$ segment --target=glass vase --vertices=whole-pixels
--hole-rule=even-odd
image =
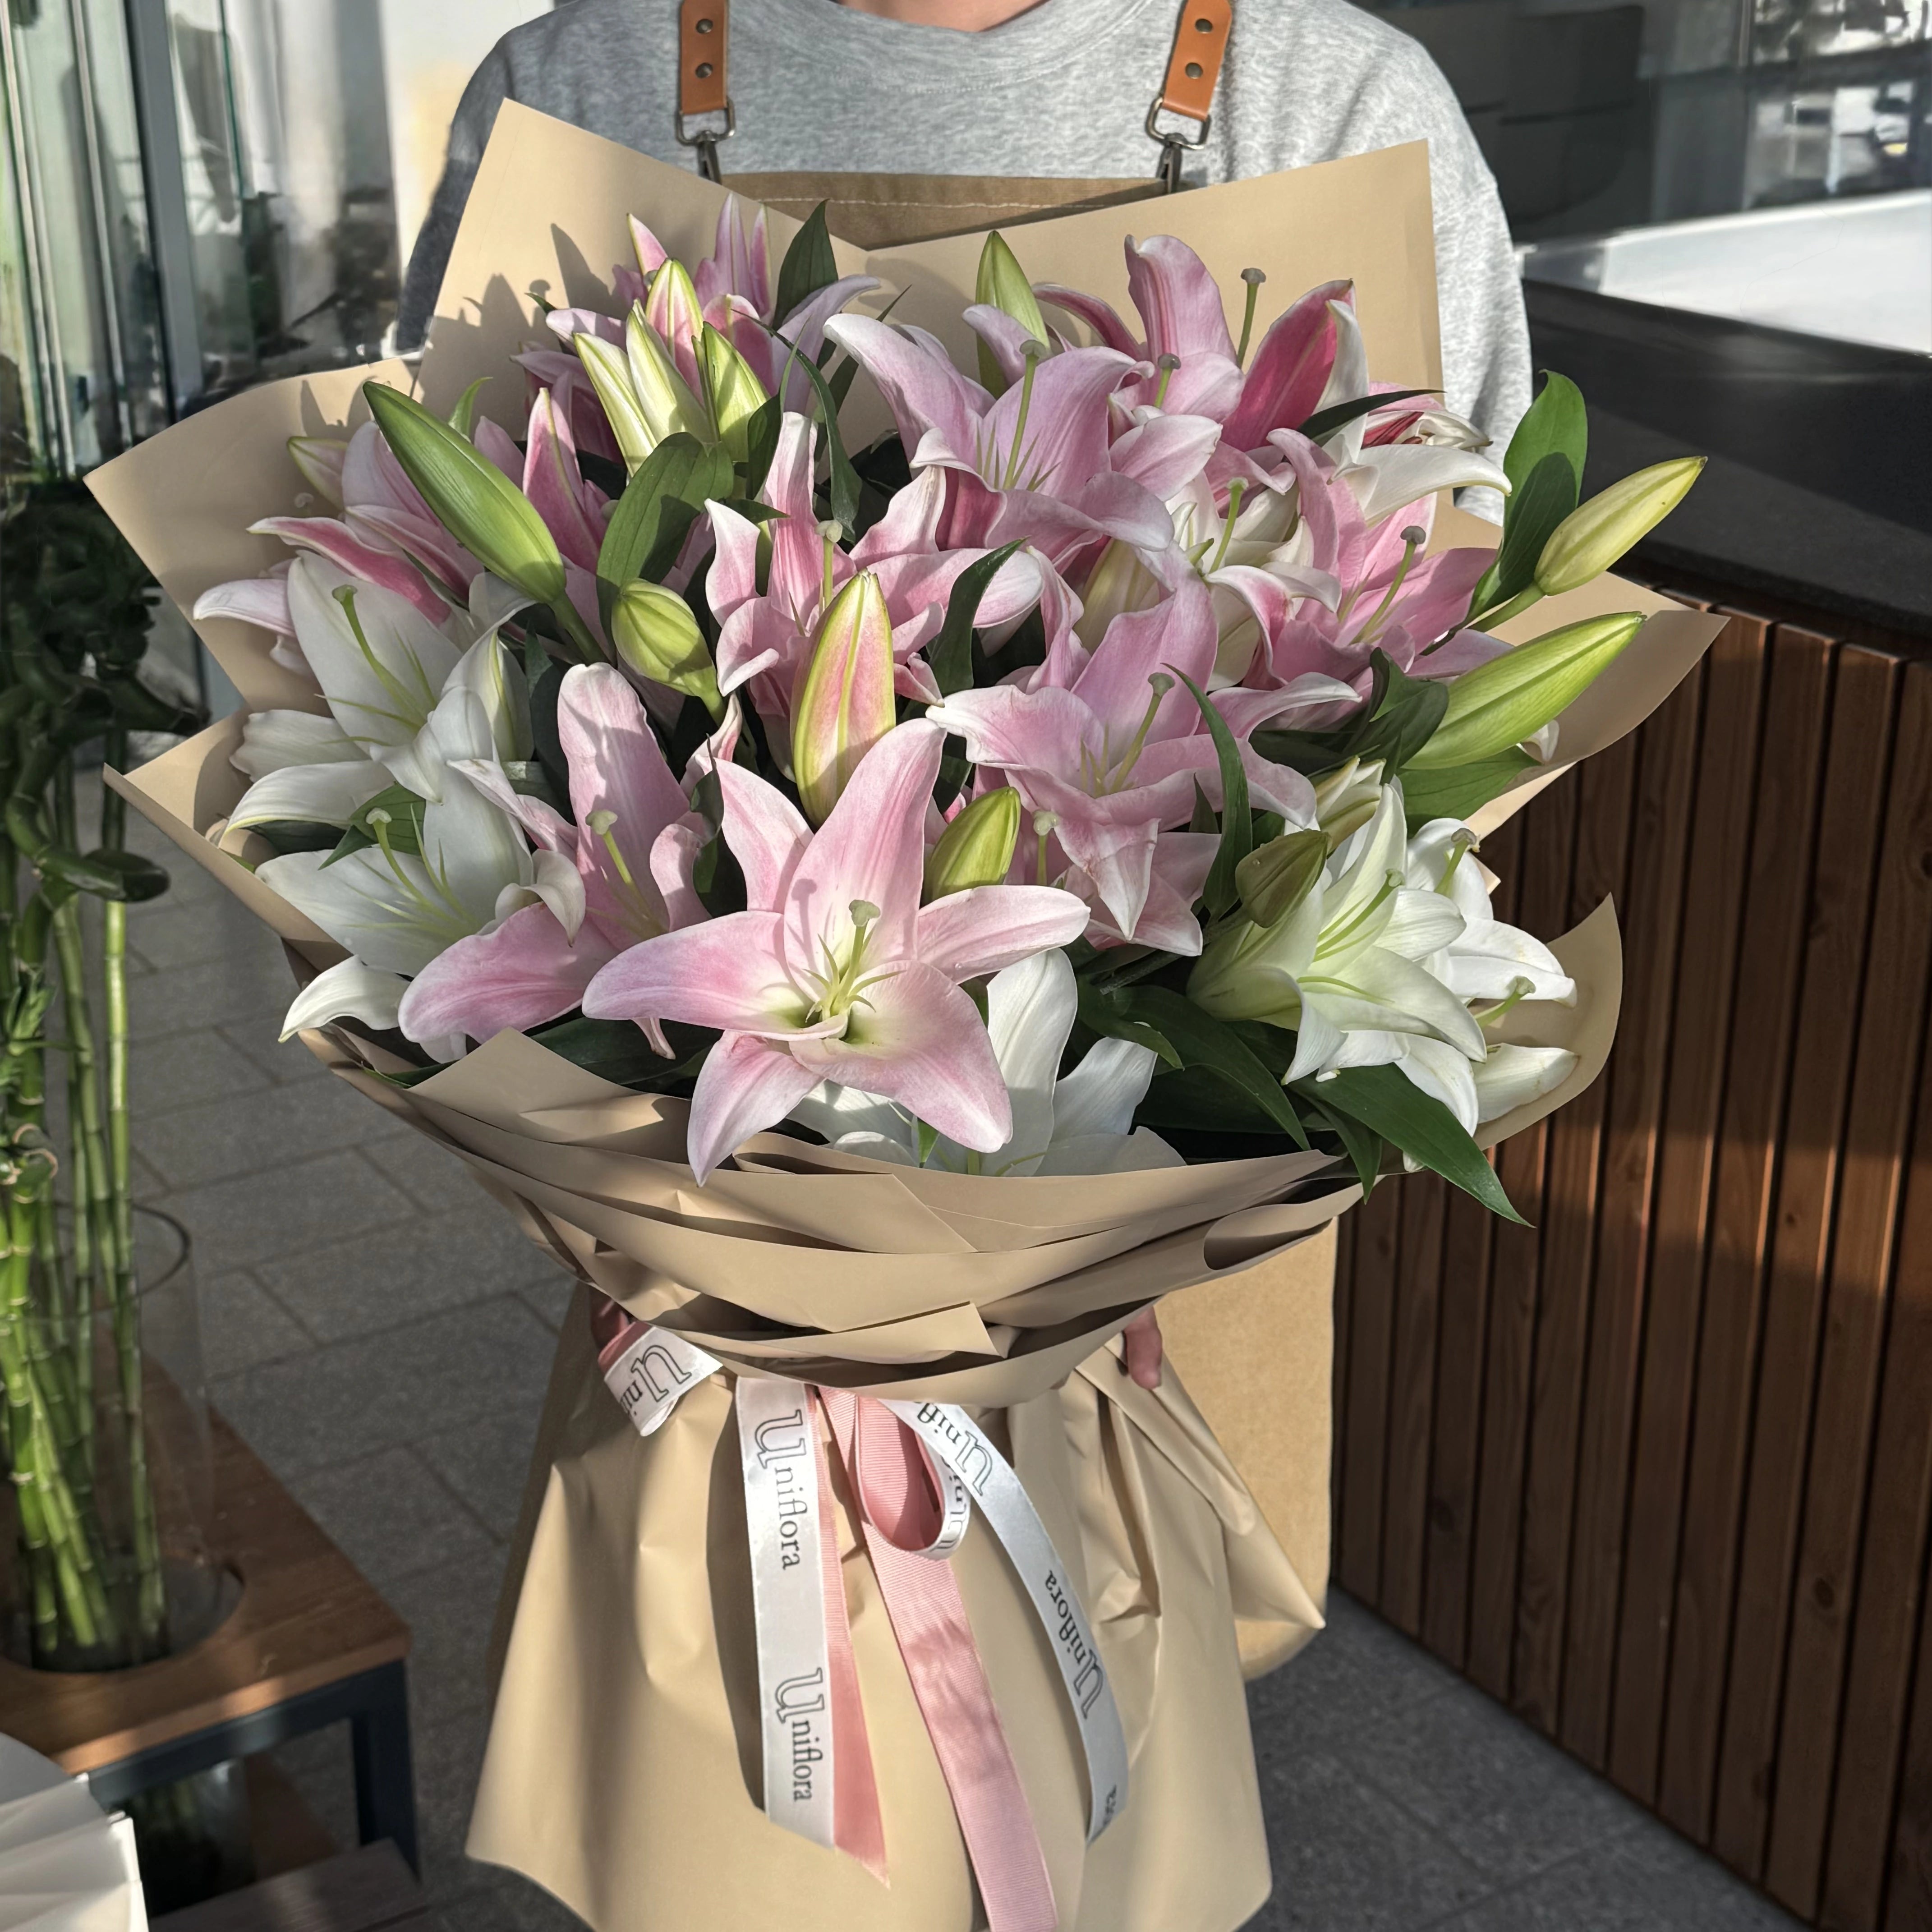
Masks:
[[[36,1668],[70,1671],[114,1670],[176,1654],[209,1635],[232,1606],[239,1590],[212,1556],[208,1534],[214,1504],[211,1444],[190,1244],[187,1232],[165,1214],[135,1207],[124,1266],[76,1244],[72,1217],[51,1203],[35,1217],[29,1257],[19,1228],[0,1275],[8,1290],[0,1310],[0,1371],[7,1400],[0,1441],[12,1478],[4,1644],[10,1656]]]

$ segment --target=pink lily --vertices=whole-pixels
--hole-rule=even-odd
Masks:
[[[1242,588],[1262,628],[1262,642],[1245,682],[1256,689],[1276,688],[1312,676],[1339,680],[1364,695],[1370,686],[1371,652],[1379,648],[1403,670],[1422,676],[1448,676],[1470,669],[1508,648],[1485,634],[1460,628],[1475,584],[1492,560],[1490,551],[1468,548],[1421,555],[1433,519],[1435,498],[1428,496],[1371,526],[1354,494],[1348,471],[1322,449],[1292,432],[1277,432],[1273,439],[1295,479],[1300,521],[1293,541],[1277,556],[1306,558],[1304,570],[1332,580],[1334,592],[1322,598],[1300,594],[1285,574],[1245,572]]]
[[[1090,654],[1070,629],[1054,639],[1033,682],[958,692],[928,712],[930,721],[965,738],[970,760],[1003,772],[1071,864],[1087,876],[1120,937],[1136,938],[1153,889],[1156,842],[1162,829],[1184,826],[1192,814],[1197,785],[1214,804],[1220,798],[1218,753],[1194,698],[1180,681],[1183,674],[1204,690],[1214,666],[1217,632],[1208,590],[1190,578],[1172,598],[1149,610],[1118,615]],[[1314,794],[1306,778],[1254,753],[1244,740],[1260,722],[1306,703],[1302,692],[1221,692],[1214,699],[1241,741],[1253,799],[1297,825],[1313,823]]]
[[[812,500],[817,428],[806,417],[787,413],[761,500],[782,514],[769,524],[769,566],[764,591],[759,590],[760,528],[739,512],[715,502],[708,509],[716,550],[706,588],[721,629],[716,658],[721,691],[748,686],[760,715],[777,723],[790,719],[796,684],[826,607],[857,572],[869,571],[878,578],[892,628],[896,688],[903,695],[932,702],[940,694],[919,652],[941,628],[953,584],[963,571],[986,554],[984,547],[941,550],[938,538],[945,501],[941,478],[921,477],[896,497],[888,513],[848,554],[820,531]],[[1038,566],[1022,553],[1001,568],[981,602],[980,622],[990,626],[1013,621],[1029,610],[1040,593]]]
[[[559,697],[558,734],[569,768],[573,824],[548,804],[515,792],[500,764],[482,760],[460,760],[456,768],[520,826],[538,851],[560,854],[574,863],[583,886],[583,918],[573,928],[543,902],[525,907],[490,929],[457,942],[414,978],[402,1002],[400,1024],[410,1038],[427,1040],[459,1035],[482,1041],[506,1028],[527,1030],[576,1009],[598,970],[628,948],[706,918],[692,881],[694,862],[710,834],[672,775],[635,692],[614,666],[574,666],[565,674]],[[646,1025],[658,1052],[670,1052],[661,1030]]]
[[[820,1082],[828,1080],[898,1100],[920,1119],[971,1149],[995,1150],[1011,1136],[1010,1101],[978,1011],[962,984],[1072,940],[1086,924],[1086,908],[1070,895],[1049,888],[1002,885],[973,888],[921,907],[924,812],[939,770],[944,738],[933,724],[916,720],[898,727],[870,752],[816,836],[778,791],[740,766],[721,765],[724,836],[746,879],[748,910],[670,933],[626,952],[597,974],[583,1007],[592,1018],[670,1020],[719,1029],[722,1036],[706,1059],[692,1100],[688,1156],[700,1183],[748,1137],[782,1119]]]
[[[1072,350],[1054,356],[1028,358],[1024,374],[998,399],[954,368],[942,345],[924,331],[842,315],[826,322],[826,334],[866,369],[893,412],[912,468],[941,467],[954,479],[946,524],[950,542],[994,545],[1018,538],[1033,542],[1058,568],[1113,536],[1157,555],[1172,549],[1172,530],[1160,494],[1198,469],[1214,443],[1213,425],[1176,416],[1145,438],[1112,440],[1112,397],[1135,366],[1130,357],[1109,348]]]

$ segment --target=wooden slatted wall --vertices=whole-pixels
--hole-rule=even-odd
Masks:
[[[1932,1047],[1925,1026],[1932,950],[1932,666],[1742,616],[1733,619],[1700,670],[1638,734],[1550,788],[1483,852],[1504,881],[1498,915],[1551,934],[1614,895],[1624,932],[1628,976],[1621,1036],[1604,1078],[1582,1099],[1499,1151],[1498,1170],[1533,1230],[1497,1223],[1431,1177],[1386,1186],[1344,1224],[1338,1280],[1336,1575],[1342,1586],[1801,1916],[1836,1932],[1932,1932],[1932,1606],[1924,1588],[1932,1499]]]

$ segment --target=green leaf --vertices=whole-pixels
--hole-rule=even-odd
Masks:
[[[1159,1072],[1150,1082],[1147,1095],[1135,1112],[1134,1123],[1159,1129],[1223,1133],[1232,1132],[1276,1136],[1279,1132],[1272,1118],[1210,1069],[1203,1066]]]
[[[930,1158],[940,1137],[938,1130],[921,1119],[915,1121],[918,1144],[919,1162],[922,1165]]]
[[[824,203],[820,203],[808,217],[785,253],[778,274],[774,310],[775,320],[781,324],[812,296],[838,279],[838,268],[826,219]]]
[[[747,454],[740,468],[742,496],[756,499],[766,480],[778,446],[782,423],[783,406],[782,394],[775,394],[753,413],[746,425]]]
[[[717,1034],[708,1030],[668,1022],[664,1032],[674,1052],[669,1060],[655,1053],[640,1028],[629,1022],[588,1019],[580,1016],[535,1032],[532,1036],[552,1052],[604,1078],[637,1090],[662,1091],[695,1076]]]
[[[1353,1166],[1365,1196],[1371,1193],[1380,1176],[1385,1145],[1380,1136],[1345,1113],[1331,1110],[1310,1100],[1307,1090],[1316,1083],[1306,1082],[1298,1088],[1310,1126],[1317,1130],[1329,1132],[1341,1142],[1346,1155]]]
[[[1080,1022],[1098,1036],[1126,1039],[1148,1048],[1166,1064],[1178,1070],[1184,1064],[1181,1056],[1162,1033],[1146,1022],[1130,1016],[1122,1004],[1124,995],[1101,992],[1088,980],[1076,977]]]
[[[947,697],[973,686],[972,635],[978,608],[995,574],[1022,545],[1017,539],[970,564],[954,581],[942,630],[926,650],[927,661],[943,694]]]
[[[818,394],[824,418],[830,467],[830,503],[832,518],[849,532],[856,528],[861,490],[860,480],[845,450],[838,420],[838,402],[831,393],[822,371],[808,358],[794,352],[787,362],[787,375],[794,365],[804,371]],[[782,393],[784,378],[782,377],[780,386]]]
[[[1194,834],[1216,834],[1220,830],[1216,817],[1197,777],[1194,784],[1194,802],[1187,830]]]
[[[1575,491],[1580,496],[1588,442],[1587,413],[1581,392],[1568,379],[1552,371],[1545,371],[1544,386],[1518,425],[1504,458],[1504,466],[1514,491],[1523,489],[1539,463],[1552,453],[1563,454],[1571,465]]]
[[[161,896],[170,884],[167,873],[150,861],[122,851],[98,850],[84,855],[50,844],[33,861],[35,871],[46,879],[107,901],[123,903],[144,902]]]
[[[1235,877],[1236,868],[1252,849],[1252,826],[1246,777],[1238,744],[1228,725],[1202,689],[1183,673],[1174,673],[1195,699],[1216,748],[1223,794],[1220,842],[1204,888],[1204,898],[1210,912],[1218,916],[1234,905],[1239,896]]]
[[[686,536],[707,501],[727,500],[736,481],[736,469],[722,446],[706,446],[680,432],[664,439],[640,466],[614,508],[599,554],[597,575],[600,608],[608,633],[614,602],[621,590],[640,577],[659,582],[674,564]]]
[[[383,829],[389,849],[400,854],[419,856],[422,850],[422,833],[425,801],[400,784],[393,785],[369,800],[353,814],[325,866],[380,843],[370,814],[377,812],[387,813],[388,822]]]
[[[1403,799],[1409,825],[1412,829],[1437,818],[1467,819],[1482,806],[1508,790],[1522,774],[1534,766],[1536,761],[1528,754],[1513,748],[1492,758],[1463,765],[1435,768],[1411,767],[1402,774]]]
[[[1470,608],[1474,614],[1510,600],[1533,585],[1536,567],[1550,536],[1577,506],[1578,485],[1569,456],[1559,450],[1543,454],[1507,502],[1504,538],[1495,562],[1478,586]]]
[[[333,825],[311,820],[266,820],[250,824],[247,831],[265,839],[281,856],[298,851],[332,852],[342,836],[341,829]]]
[[[487,376],[477,378],[466,389],[448,417],[448,426],[458,434],[469,440],[472,435],[477,399],[482,390],[492,379]]]
[[[1327,731],[1260,730],[1251,740],[1261,755],[1315,777],[1337,768],[1351,758],[1383,760],[1388,773],[1395,773],[1424,746],[1438,729],[1448,705],[1450,687],[1444,681],[1413,678],[1400,670],[1384,652],[1372,652],[1370,694],[1360,710],[1340,727]]]
[[[1295,1090],[1334,1113],[1346,1114],[1423,1166],[1438,1173],[1503,1218],[1525,1226],[1484,1154],[1454,1115],[1440,1102],[1424,1094],[1394,1065],[1345,1068],[1325,1078],[1297,1083]]]
[[[1218,1076],[1260,1110],[1299,1147],[1309,1144],[1298,1112],[1278,1077],[1232,1025],[1212,1017],[1173,988],[1142,984],[1114,992],[1096,994],[1096,1003],[1119,1019],[1156,1034],[1168,1043],[1183,1066],[1205,1068]]]
[[[1413,388],[1360,397],[1317,412],[1298,426],[1298,434],[1319,443],[1359,418],[1396,401],[1416,397],[1439,394],[1439,391]]]

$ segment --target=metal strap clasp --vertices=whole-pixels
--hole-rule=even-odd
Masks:
[[[728,89],[729,0],[680,0],[679,104],[674,128],[678,143],[696,149],[700,176],[716,183],[722,179],[717,151],[719,142],[736,134],[735,110]]]
[[[1205,146],[1211,130],[1213,104],[1232,30],[1233,0],[1186,0],[1182,8],[1166,75],[1150,107],[1144,125],[1149,137],[1162,145],[1156,176],[1169,193],[1180,189],[1184,153]],[[1191,136],[1160,120],[1164,111],[1179,120],[1194,122],[1197,130]]]

